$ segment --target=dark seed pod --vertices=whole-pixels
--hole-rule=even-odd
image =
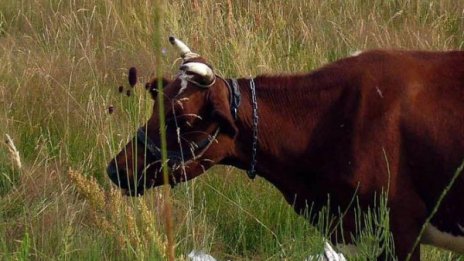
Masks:
[[[129,88],[126,92],[126,94],[129,98],[131,95],[131,91]]]
[[[111,104],[108,108],[108,113],[111,114],[114,112],[114,106],[112,105]]]
[[[129,70],[128,79],[130,86],[133,87],[136,85],[137,81],[137,71],[135,67],[131,67]]]
[[[118,89],[119,93],[122,93],[124,89],[123,86],[119,86]]]

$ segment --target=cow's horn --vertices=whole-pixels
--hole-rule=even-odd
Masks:
[[[195,53],[193,53],[187,45],[183,42],[176,38],[172,36],[170,36],[169,39],[170,43],[175,46],[180,50],[180,56],[186,60],[194,58],[199,57],[199,55]]]
[[[214,78],[214,73],[212,69],[207,65],[203,63],[197,62],[187,62],[189,63],[185,63],[179,68],[182,70],[200,75],[204,78],[209,82],[213,82]]]

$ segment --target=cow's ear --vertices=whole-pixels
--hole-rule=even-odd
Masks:
[[[231,138],[235,138],[238,132],[238,130],[231,112],[228,100],[227,88],[217,88],[211,87],[208,98],[210,104],[212,108],[212,119],[217,122],[218,122],[221,129],[221,132],[225,133],[231,137]]]
[[[145,84],[145,87],[147,91],[149,91],[153,99],[156,99],[158,91],[158,78],[156,77],[154,78]],[[172,81],[167,79],[163,77],[162,76],[161,81],[163,88],[164,88],[171,83],[171,82]]]

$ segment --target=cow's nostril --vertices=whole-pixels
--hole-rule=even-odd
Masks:
[[[108,177],[109,175],[111,179],[112,177],[117,175],[117,169],[115,165],[116,164],[110,163],[108,166],[106,172],[107,170]]]
[[[120,187],[123,188],[127,188],[126,176],[124,170],[120,168],[118,169],[115,163],[110,163],[107,168],[107,173],[109,177],[112,181],[114,183]],[[122,176],[123,178],[123,179],[121,178]]]

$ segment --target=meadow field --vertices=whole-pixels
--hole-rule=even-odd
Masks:
[[[293,0],[285,1],[217,0],[166,1],[130,0],[0,0],[0,136],[10,135],[19,155],[12,154],[5,143],[0,146],[0,260],[165,260],[167,244],[164,222],[164,206],[167,200],[172,204],[176,260],[184,260],[192,249],[206,251],[219,260],[302,260],[310,255],[321,253],[330,218],[322,213],[313,227],[302,217],[296,215],[277,190],[261,178],[251,181],[242,170],[219,165],[193,181],[177,186],[168,199],[160,188],[150,190],[141,198],[126,198],[110,184],[105,172],[106,164],[133,136],[136,130],[151,114],[154,103],[142,86],[157,71],[169,77],[176,73],[178,52],[167,41],[168,35],[174,35],[188,43],[191,48],[208,59],[220,75],[232,77],[309,71],[359,50],[375,48],[390,48],[436,50],[464,49],[464,1],[446,0],[427,1],[413,0]],[[388,208],[382,204],[377,208],[359,215],[368,226],[354,236],[361,250],[349,260],[372,260],[383,250],[390,251],[390,235],[388,229]],[[424,247],[421,253],[423,260],[464,260],[463,256],[431,247]],[[117,91],[121,84],[127,89],[127,68],[137,66],[140,80],[130,97]],[[114,107],[114,113],[107,112],[109,105]]]

